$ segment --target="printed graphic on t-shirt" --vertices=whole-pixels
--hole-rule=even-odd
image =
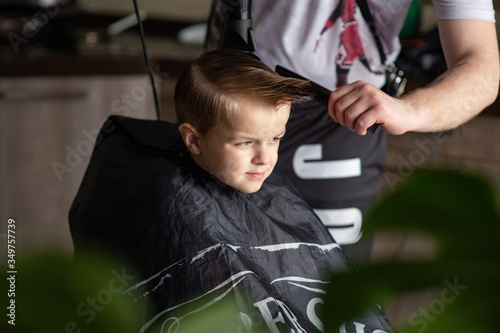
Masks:
[[[347,80],[348,74],[356,59],[360,61],[370,72],[374,72],[371,69],[365,54],[363,44],[361,40],[358,23],[354,12],[359,9],[356,0],[341,0],[337,5],[325,23],[316,42],[314,53],[318,52],[321,48],[324,38],[329,38],[324,36],[327,31],[336,24],[342,24],[340,34],[337,55],[331,58],[335,59],[337,80],[336,87],[339,87],[348,83]]]

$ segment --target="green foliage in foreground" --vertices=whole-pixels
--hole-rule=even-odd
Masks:
[[[433,259],[375,264],[358,269],[359,271],[332,276],[330,285],[335,288],[335,294],[327,293],[325,312],[334,315],[325,315],[325,324],[327,332],[334,332],[344,319],[353,317],[375,303],[382,304],[405,293],[430,288],[436,291],[436,297],[425,306],[420,306],[408,318],[406,327],[401,328],[402,332],[424,332],[429,333],[466,332],[471,333],[498,332],[500,327],[500,249],[497,245],[500,237],[500,221],[498,197],[490,183],[477,175],[441,170],[415,172],[403,186],[382,201],[365,221],[365,233],[380,230],[410,230],[426,234],[438,243],[438,253]]]

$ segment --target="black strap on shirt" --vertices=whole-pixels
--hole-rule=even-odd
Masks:
[[[374,38],[380,57],[382,65],[385,65],[386,59],[385,53],[375,25],[375,21],[370,11],[368,4],[366,0],[357,0],[358,6],[360,9],[362,15],[365,20],[368,24],[370,30]]]

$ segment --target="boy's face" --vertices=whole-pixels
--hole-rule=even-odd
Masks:
[[[285,132],[285,126],[290,114],[290,103],[284,104],[277,109],[264,104],[246,99],[238,99],[238,111],[233,113],[228,117],[222,117],[215,126],[203,137],[199,139],[200,153],[193,158],[203,168],[213,174],[224,183],[244,193],[252,193],[258,191],[267,177],[271,174],[277,161],[279,143]]]

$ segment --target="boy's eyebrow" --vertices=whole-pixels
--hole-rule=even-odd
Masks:
[[[259,137],[257,136],[251,136],[248,134],[240,134],[236,133],[236,134],[230,137],[229,140],[233,141],[244,140],[252,141],[257,139]],[[271,136],[272,138],[284,136],[286,132],[286,129],[284,129],[284,130],[276,134]]]
[[[278,134],[275,136],[284,136],[286,133],[286,129],[282,131]]]

